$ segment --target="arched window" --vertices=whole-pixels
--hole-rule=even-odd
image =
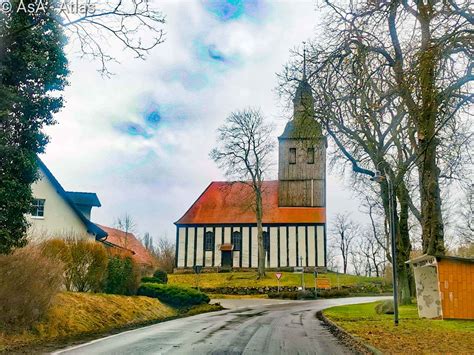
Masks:
[[[210,231],[209,231],[205,233],[205,242],[204,240],[205,247],[205,251],[212,251],[214,248],[214,233]]]
[[[264,249],[267,253],[268,252],[270,251],[270,242],[269,233],[265,231],[262,233],[263,239],[263,241]]]
[[[236,231],[235,230],[232,234],[232,238],[233,250],[240,251],[242,246],[242,237],[240,232]]]

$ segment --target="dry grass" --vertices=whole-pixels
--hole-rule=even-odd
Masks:
[[[257,274],[254,272],[232,272],[230,273],[202,273],[199,277],[199,287],[204,288],[237,287],[254,287],[277,286],[278,282],[275,276],[275,272],[266,272],[266,277],[262,279],[257,279]],[[365,284],[372,283],[375,281],[382,282],[382,278],[369,277],[330,273],[321,275],[321,277],[329,278],[332,287],[348,285]],[[168,283],[194,287],[197,285],[197,276],[194,274],[168,274]],[[280,281],[280,286],[301,286],[301,274],[297,274],[290,272],[282,272],[282,277]],[[304,276],[306,285],[309,287],[314,287],[314,276],[307,272]]]
[[[58,294],[44,320],[34,325],[32,330],[25,331],[20,334],[10,335],[0,333],[0,351],[4,351],[14,347],[37,344],[63,338],[77,337],[89,334],[102,333],[115,329],[166,319],[177,315],[176,310],[163,304],[156,299],[138,296],[126,296],[99,294],[66,292]]]
[[[400,306],[400,323],[398,327],[393,326],[393,315],[377,315],[374,309],[378,302],[365,304],[334,307],[324,311],[325,316],[353,335],[384,353],[419,354],[444,354],[448,353],[457,354],[472,354],[474,347],[474,321],[448,320],[437,320],[419,319],[415,305]]]

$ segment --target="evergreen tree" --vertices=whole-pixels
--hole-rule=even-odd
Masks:
[[[0,253],[9,253],[12,249],[26,244],[26,230],[28,225],[24,215],[29,212],[32,197],[31,185],[37,177],[36,153],[42,153],[49,138],[41,131],[44,127],[54,123],[53,114],[59,111],[63,105],[62,91],[67,83],[66,78],[68,74],[67,60],[64,51],[66,40],[61,26],[53,19],[57,16],[51,2],[46,12],[28,13],[24,11],[13,11],[8,14],[0,13]],[[19,1],[13,0],[12,9],[17,9]],[[34,1],[23,1],[25,5]]]

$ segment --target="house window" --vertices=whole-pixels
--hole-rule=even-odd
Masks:
[[[214,248],[214,233],[210,231],[209,231],[205,233],[205,251],[212,251]]]
[[[264,249],[268,254],[270,250],[270,242],[269,233],[265,231],[264,231],[262,235],[263,237],[263,241]]]
[[[290,148],[289,151],[289,164],[296,164],[296,148]]]
[[[315,154],[314,148],[308,148],[307,151],[307,163],[310,164],[314,164]]]
[[[232,238],[233,250],[237,251],[241,251],[242,243],[242,236],[240,232],[236,231],[234,231],[232,235]]]
[[[44,217],[44,211],[45,199],[34,199],[33,204],[32,202],[31,210],[30,212],[32,217]]]

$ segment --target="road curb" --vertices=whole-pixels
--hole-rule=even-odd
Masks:
[[[350,334],[336,324],[330,320],[324,315],[323,311],[318,311],[315,316],[327,327],[329,331],[345,345],[358,354],[380,355],[384,354],[381,351],[363,342],[361,339]]]

